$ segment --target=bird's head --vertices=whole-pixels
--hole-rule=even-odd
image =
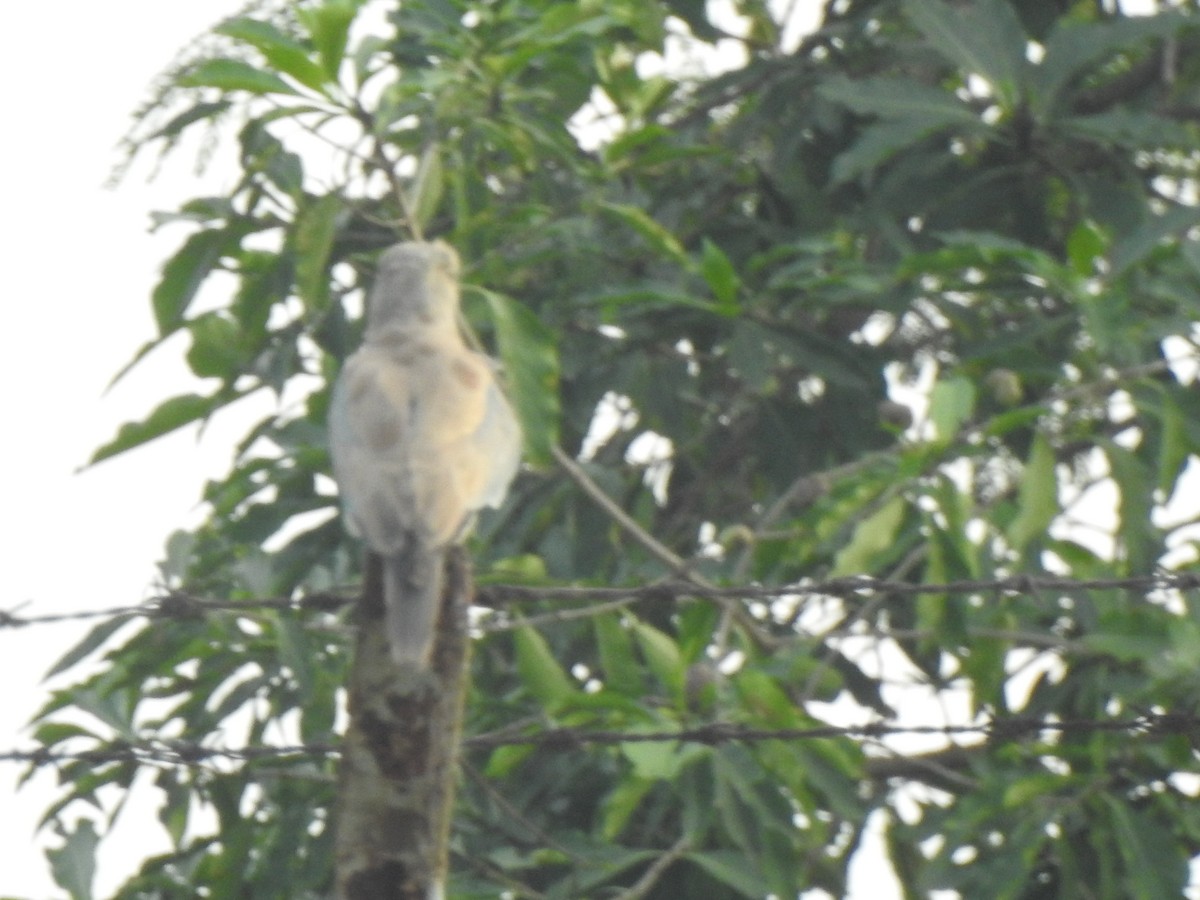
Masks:
[[[368,307],[368,324],[373,329],[394,325],[425,327],[454,326],[458,312],[458,279],[460,268],[459,257],[452,247],[441,241],[427,242],[407,242],[390,246],[380,257]]]

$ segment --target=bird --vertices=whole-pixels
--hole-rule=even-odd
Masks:
[[[401,242],[381,253],[366,309],[366,324],[361,346],[347,359],[335,383],[329,411],[330,452],[347,531],[382,558],[385,631],[395,664],[428,670],[439,611],[446,550],[467,537],[478,509],[500,506],[519,467],[522,441],[518,420],[496,380],[494,361],[466,346],[460,327],[459,257],[451,246],[439,240]]]

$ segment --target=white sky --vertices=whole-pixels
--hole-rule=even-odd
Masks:
[[[103,189],[130,111],[146,96],[147,85],[189,39],[240,5],[237,0],[165,3],[160,0],[75,1],[66,3],[15,3],[6,8],[0,80],[5,86],[7,132],[0,155],[4,174],[6,305],[11,312],[0,355],[0,405],[5,411],[4,471],[8,472],[0,546],[6,547],[5,586],[0,609],[11,610],[26,602],[26,614],[126,604],[145,598],[166,535],[193,517],[203,479],[226,469],[236,424],[218,422],[199,445],[194,435],[177,435],[81,474],[72,474],[123,420],[140,417],[164,396],[164,384],[188,385],[178,354],[164,353],[106,397],[102,394],[112,375],[153,332],[147,300],[159,266],[179,234],[147,235],[149,209],[168,207],[198,187],[182,157],[161,180],[147,187],[143,172],[114,192]],[[45,698],[40,678],[61,653],[85,632],[86,626],[56,625],[0,632],[0,749],[29,744],[22,727]],[[0,897],[58,898],[33,840],[34,825],[48,804],[54,779],[48,770],[16,793],[17,765],[0,762]],[[111,888],[122,875],[109,866],[101,872],[101,884]],[[135,817],[127,825],[130,839],[145,839]]]
[[[0,400],[8,421],[3,470],[10,472],[0,544],[8,549],[1,609],[32,613],[92,609],[141,601],[149,592],[164,539],[172,530],[193,520],[203,480],[226,469],[232,444],[250,418],[249,411],[221,417],[199,442],[192,431],[170,437],[81,474],[74,474],[94,448],[111,437],[120,422],[141,417],[170,391],[190,387],[178,353],[166,348],[106,396],[108,380],[154,332],[147,302],[161,262],[177,244],[179,232],[148,235],[148,213],[203,191],[182,155],[153,184],[145,184],[143,169],[115,191],[102,190],[131,110],[145,97],[148,83],[189,39],[243,4],[238,0],[194,0],[188,3],[136,0],[16,4],[6,9],[6,49],[0,60],[10,130],[0,154],[3,163],[8,306],[13,312],[0,356]],[[53,795],[54,775],[46,769],[18,793],[19,766],[0,762],[0,895],[40,900],[64,896],[54,888],[33,835],[35,823]],[[55,625],[0,632],[0,750],[30,743],[22,727],[45,698],[41,676],[65,649],[85,633],[88,625]],[[166,848],[152,808],[137,802],[125,811],[116,840],[102,844],[98,896],[105,896],[131,871],[139,854]],[[858,873],[859,896],[885,900],[896,895],[868,872]],[[799,13],[818,5],[817,0],[799,0]]]

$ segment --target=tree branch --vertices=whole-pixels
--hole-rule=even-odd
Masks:
[[[634,540],[675,574],[692,580],[697,577],[690,570],[688,563],[651,535],[602,490],[578,463],[556,445],[552,450],[555,460],[572,481],[620,527]]]
[[[393,663],[383,622],[384,608],[381,560],[370,553],[359,615],[359,629],[349,687],[350,724],[344,739],[339,782],[335,850],[338,900],[427,900],[444,897],[454,783],[457,776],[468,643],[466,617],[471,588],[466,554],[457,546],[447,553],[446,581],[429,672]]]
[[[683,835],[670,848],[665,851],[649,866],[644,874],[627,890],[613,897],[613,900],[640,900],[648,894],[665,873],[667,869],[690,849],[691,845],[690,837]]]

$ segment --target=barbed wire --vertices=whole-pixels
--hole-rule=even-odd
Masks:
[[[774,586],[752,584],[722,587],[705,586],[690,582],[671,580],[627,587],[565,586],[536,586],[486,583],[477,587],[475,602],[483,606],[502,607],[525,602],[558,602],[566,604],[635,600],[674,602],[683,598],[770,600],[808,595],[862,600],[883,597],[907,598],[940,594],[984,594],[1012,596],[1048,592],[1071,592],[1113,590],[1147,594],[1163,591],[1200,590],[1200,572],[1163,572],[1142,576],[1077,579],[1064,576],[1015,575],[985,579],[927,583],[893,581],[864,576],[851,576],[819,581],[804,581]],[[327,592],[298,597],[239,600],[200,597],[174,590],[141,603],[88,610],[22,615],[13,610],[0,610],[0,630],[73,621],[135,617],[158,619],[189,619],[220,612],[247,614],[257,611],[336,612],[356,602],[356,594]]]
[[[989,740],[1013,740],[1041,733],[1078,733],[1114,732],[1157,737],[1200,734],[1200,716],[1180,713],[1149,713],[1121,719],[1051,719],[1034,716],[1014,716],[957,724],[904,724],[886,720],[858,725],[817,725],[793,728],[764,729],[729,723],[716,722],[684,729],[642,732],[600,731],[572,728],[547,729],[531,735],[496,734],[472,736],[464,739],[465,746],[492,749],[504,746],[529,745],[554,748],[559,747],[637,743],[685,742],[713,745],[734,742],[792,741],[840,739],[874,740],[897,736],[938,736],[942,737],[979,736]]]
[[[926,725],[881,721],[856,725],[816,725],[803,727],[768,729],[717,721],[689,728],[639,732],[561,727],[523,733],[501,732],[465,737],[464,746],[475,749],[495,749],[508,746],[528,746],[552,750],[636,743],[697,743],[711,746],[736,742],[747,743],[844,739],[875,741],[895,736],[979,737],[991,743],[1016,741],[1045,735],[1111,733],[1156,740],[1183,735],[1200,741],[1200,714],[1164,712],[1109,719],[1065,719],[1030,716],[1012,716],[959,724]],[[86,750],[62,750],[45,746],[0,751],[0,762],[28,763],[40,767],[76,762],[132,762],[147,765],[201,766],[218,761],[249,762],[261,760],[328,759],[340,757],[340,748],[333,744],[258,745],[235,748],[213,747],[189,742],[153,739],[139,742],[121,742]]]
[[[0,754],[0,762],[28,763],[40,767],[76,762],[85,762],[99,764],[115,762],[132,762],[147,765],[199,766],[219,760],[247,762],[264,759],[278,761],[290,759],[307,759],[339,756],[338,748],[331,744],[277,745],[261,745],[232,748],[213,747],[186,741],[148,739],[137,742],[116,742],[97,748],[82,750],[61,750],[45,746],[10,750]]]
[[[86,620],[143,617],[153,619],[182,619],[199,618],[212,613],[225,612],[248,614],[258,611],[316,611],[335,612],[355,602],[356,597],[333,593],[317,593],[295,598],[265,598],[249,600],[234,600],[198,597],[181,591],[171,591],[137,604],[126,604],[88,610],[22,615],[13,610],[0,610],[0,630],[22,628],[28,626]]]
[[[922,584],[857,576],[773,586],[757,585],[714,587],[672,580],[632,587],[480,585],[476,599],[481,605],[502,607],[517,603],[556,601],[569,604],[640,600],[673,602],[683,598],[724,598],[762,600],[815,596],[860,600],[940,594],[987,594],[1005,596],[1059,592],[1114,590],[1145,593],[1200,589],[1200,573],[1163,572],[1145,576],[1079,579],[1062,576],[1016,576]],[[503,732],[464,738],[465,747],[483,749],[522,745],[554,749],[650,742],[685,742],[711,745],[733,742],[847,739],[870,741],[897,736],[978,737],[988,740],[1017,739],[1040,733],[1076,733],[1113,732],[1155,738],[1171,735],[1200,736],[1200,716],[1158,712],[1121,719],[1048,719],[1016,716],[961,724],[925,725],[884,721],[846,726],[820,724],[801,728],[765,729],[721,722],[674,730],[640,732],[553,728],[532,732]],[[79,750],[40,746],[0,752],[0,762],[30,763],[34,768],[82,761],[96,763],[123,762],[162,766],[203,766],[221,761],[240,762],[338,757],[339,749],[333,744],[264,745],[235,748],[214,747],[182,740],[150,739]],[[356,601],[350,593],[326,592],[295,598],[268,598],[247,601],[205,598],[181,592],[169,592],[142,603],[88,610],[30,615],[0,611],[0,630],[70,621],[143,617],[150,619],[187,619],[225,612],[250,615],[256,611],[340,611]]]

